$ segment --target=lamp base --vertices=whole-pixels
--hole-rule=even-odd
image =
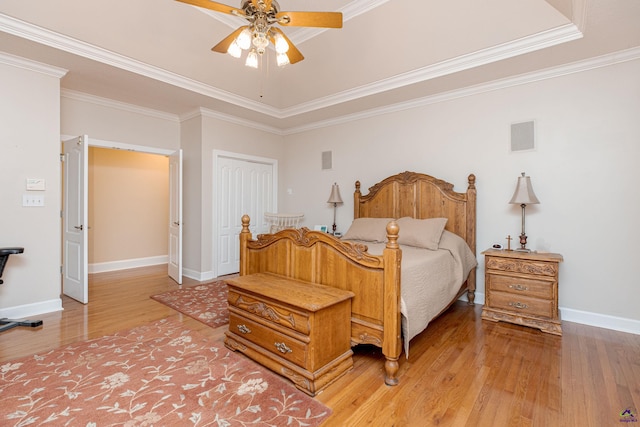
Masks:
[[[527,238],[527,237],[523,230],[519,237],[519,241],[522,247],[514,249],[515,251],[524,252],[531,252],[531,250],[526,248]]]
[[[530,249],[526,248],[518,248],[514,249],[514,251],[519,252],[531,253],[532,251]]]

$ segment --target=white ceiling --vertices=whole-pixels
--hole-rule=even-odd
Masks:
[[[61,83],[66,93],[92,95],[186,117],[199,109],[278,132],[286,133],[371,110],[406,104],[447,92],[562,65],[640,46],[640,0],[279,0],[281,10],[343,11],[344,28],[323,30],[290,27],[283,29],[307,59],[281,69],[274,65],[274,57],[266,57],[259,71],[245,67],[243,61],[209,50],[244,22],[240,19],[171,0],[2,0],[0,7],[0,51],[68,70]],[[226,3],[239,8],[240,0]]]

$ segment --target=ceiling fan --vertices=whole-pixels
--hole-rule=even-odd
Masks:
[[[342,28],[342,12],[282,12],[276,0],[243,0],[240,8],[234,7],[208,0],[176,0],[178,1],[219,12],[225,13],[244,18],[248,21],[248,25],[240,27],[211,49],[216,52],[227,53],[234,57],[239,58],[244,50],[249,50],[246,61],[246,66],[258,68],[258,55],[263,55],[270,42],[274,45],[276,52],[276,59],[279,66],[297,63],[305,58],[277,25],[284,26],[294,26],[332,28]]]

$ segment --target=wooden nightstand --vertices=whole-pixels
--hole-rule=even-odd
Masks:
[[[559,263],[563,261],[562,255],[553,253],[531,253],[490,249],[482,252],[485,256],[485,304],[482,311],[482,319],[494,321],[504,321],[540,329],[544,332],[557,335],[562,335],[561,322],[558,307],[558,283]]]

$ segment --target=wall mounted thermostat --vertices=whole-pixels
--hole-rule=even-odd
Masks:
[[[31,191],[44,191],[45,189],[45,179],[37,178],[27,178],[26,181],[26,190]]]

